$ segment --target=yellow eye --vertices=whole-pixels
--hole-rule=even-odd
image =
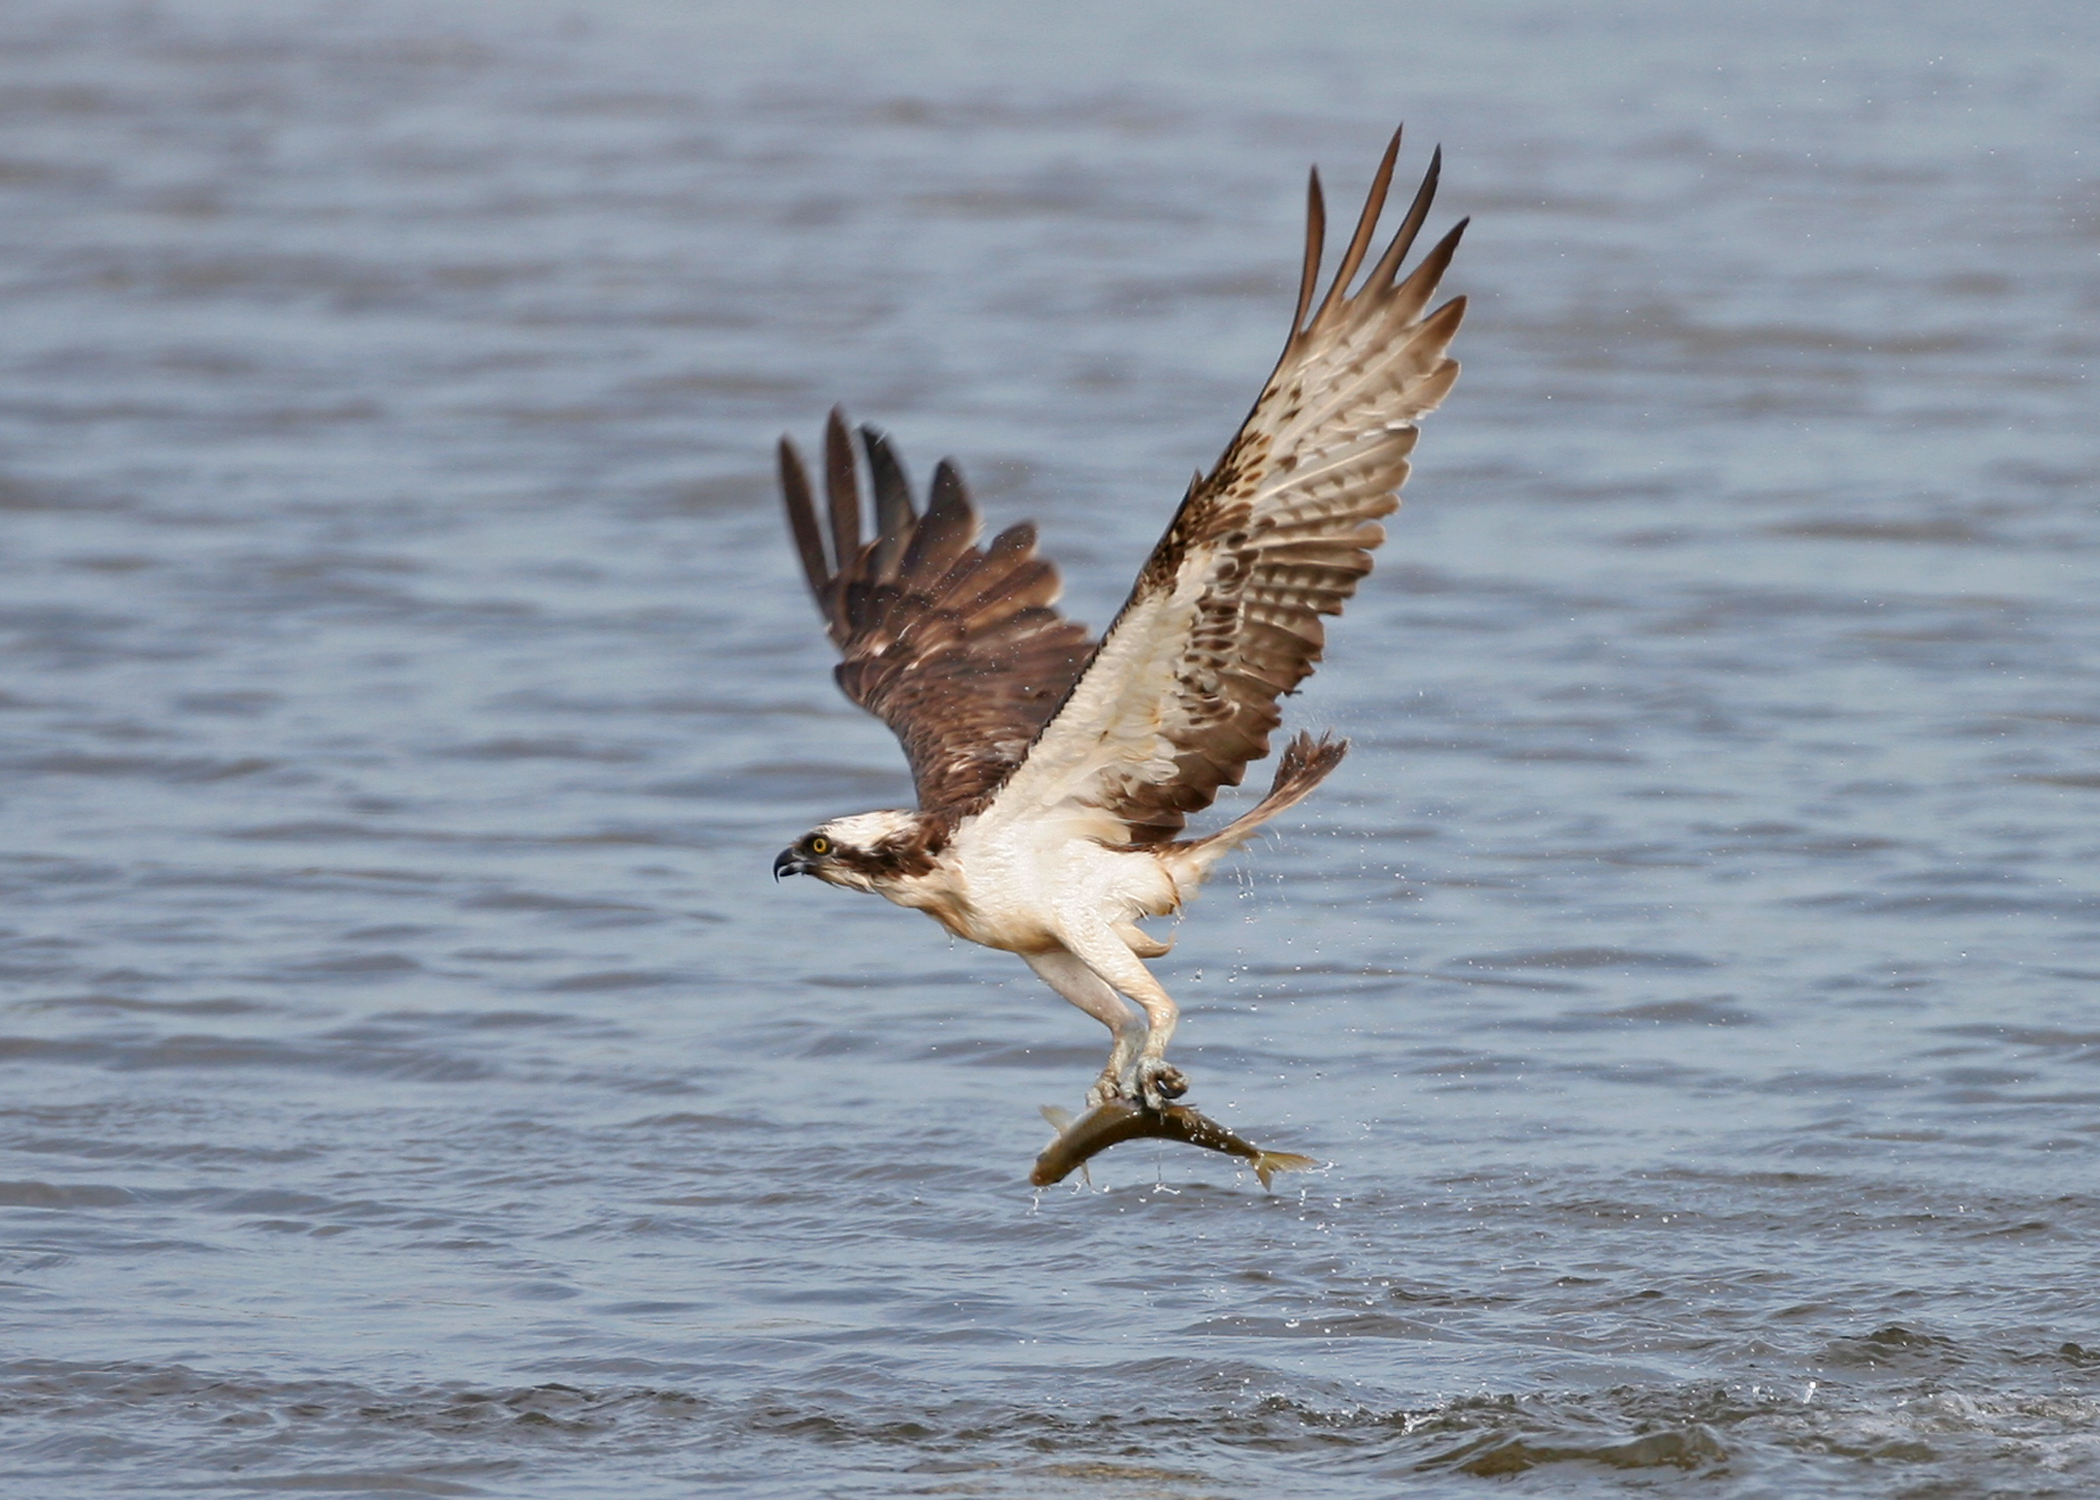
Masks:
[[[812,855],[823,856],[829,853],[831,849],[831,842],[823,836],[816,836],[811,839],[808,846]]]

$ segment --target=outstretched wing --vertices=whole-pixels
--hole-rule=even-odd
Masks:
[[[974,544],[982,526],[957,471],[945,460],[937,467],[926,512],[915,514],[905,473],[883,434],[868,426],[859,429],[875,499],[875,536],[863,544],[859,470],[842,413],[834,409],[825,432],[826,522],[821,526],[801,457],[789,439],[780,441],[780,474],[791,532],[829,634],[844,656],[835,676],[846,696],[887,723],[904,746],[921,808],[930,811],[971,802],[1006,777],[1069,690],[1094,646],[1086,630],[1051,607],[1062,588],[1054,565],[1035,554],[1036,529],[1026,522],[1007,528],[982,550]]]
[[[1396,509],[1420,418],[1442,402],[1459,370],[1445,352],[1464,314],[1462,297],[1424,314],[1466,225],[1462,221],[1401,281],[1397,273],[1429,210],[1441,166],[1438,152],[1390,245],[1353,295],[1347,291],[1366,255],[1383,207],[1401,137],[1396,131],[1327,294],[1308,320],[1324,239],[1324,209],[1317,171],[1311,177],[1305,259],[1293,329],[1276,368],[1241,430],[1210,474],[1197,477],[1120,613],[1068,697],[987,809],[989,817],[1086,809],[1096,837],[1143,843],[1166,839],[1267,752],[1269,734],[1281,721],[1276,701],[1311,673],[1325,643],[1320,616],[1340,613],[1385,535],[1377,519]]]

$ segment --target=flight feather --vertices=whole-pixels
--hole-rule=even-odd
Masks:
[[[886,722],[903,745],[923,811],[953,810],[976,801],[1011,770],[1073,682],[1093,647],[1087,631],[1054,609],[1061,586],[1054,564],[1036,554],[1034,526],[1024,523],[1003,530],[986,548],[975,545],[982,526],[957,469],[944,461],[936,470],[925,512],[916,512],[902,465],[882,433],[864,426],[859,435],[874,498],[875,533],[863,542],[859,461],[842,413],[833,411],[825,433],[825,507],[820,514],[801,455],[787,438],[779,446],[780,475],[791,534],[828,633],[843,655],[835,677],[848,698]]]
[[[1313,310],[1324,232],[1324,205],[1316,171],[1310,182],[1306,251],[1296,314],[1280,360],[1243,425],[1212,470],[1196,478],[1110,629],[1031,748],[991,798],[986,815],[1030,815],[1062,807],[1088,809],[1102,837],[1140,844],[1164,841],[1263,755],[1280,718],[1276,701],[1311,673],[1325,645],[1321,617],[1341,612],[1385,536],[1378,520],[1396,508],[1420,419],[1443,400],[1459,370],[1446,351],[1465,311],[1462,297],[1425,313],[1465,226],[1461,221],[1403,279],[1398,272],[1427,216],[1440,169],[1435,156],[1405,217],[1376,263],[1352,293],[1384,206],[1401,137],[1395,133],[1326,294]]]

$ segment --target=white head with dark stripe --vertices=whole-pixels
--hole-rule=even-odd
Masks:
[[[872,893],[889,883],[923,872],[930,865],[929,824],[919,813],[893,809],[864,813],[830,820],[803,836],[776,858],[773,868],[776,879],[789,874],[809,875],[833,885]]]

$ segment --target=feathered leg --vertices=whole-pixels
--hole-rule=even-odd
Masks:
[[[1115,1040],[1109,1062],[1086,1098],[1089,1110],[1111,1098],[1128,1097],[1132,1091],[1127,1078],[1146,1039],[1145,1019],[1141,1012],[1070,951],[1054,950],[1044,953],[1022,955],[1027,963],[1057,993],[1110,1028]]]
[[[1068,926],[1063,939],[1073,955],[1103,984],[1143,1009],[1149,1024],[1137,1053],[1133,1072],[1123,1074],[1122,1093],[1137,1095],[1147,1107],[1157,1110],[1188,1091],[1187,1078],[1163,1058],[1178,1022],[1178,1007],[1127,944],[1106,923],[1094,922]]]

